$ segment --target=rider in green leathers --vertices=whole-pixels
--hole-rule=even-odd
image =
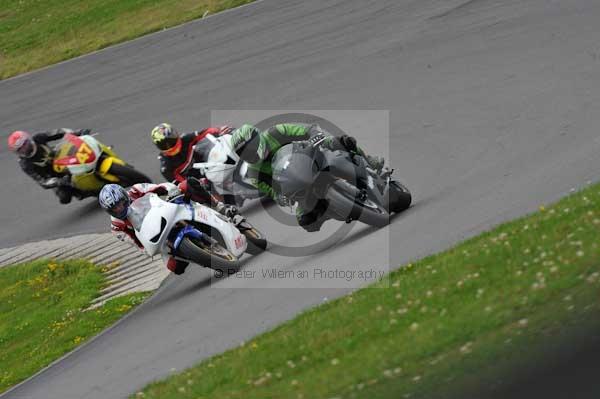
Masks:
[[[318,134],[325,134],[326,138],[320,145],[331,150],[344,150],[364,157],[372,169],[379,171],[383,170],[384,158],[367,155],[358,147],[354,138],[347,135],[337,137],[327,134],[316,125],[309,125],[289,123],[282,123],[261,132],[254,126],[246,124],[233,131],[231,143],[234,150],[240,157],[250,165],[249,177],[253,179],[255,186],[262,192],[277,200],[277,194],[272,187],[271,174],[272,176],[271,162],[276,152],[284,145],[296,141],[305,141]],[[322,201],[318,201],[313,209],[307,211],[298,206],[296,213],[298,224],[308,231],[318,231],[326,219],[322,217],[327,207]]]

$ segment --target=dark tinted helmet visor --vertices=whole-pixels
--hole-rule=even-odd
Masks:
[[[129,203],[130,202],[126,200],[122,200],[110,209],[107,210],[110,215],[116,218],[121,219],[125,219],[127,215]]]
[[[25,141],[17,150],[17,152],[20,156],[25,157],[31,157],[33,154],[35,150],[35,146],[32,140],[25,140]]]
[[[161,150],[164,151],[168,150],[176,145],[177,143],[178,138],[176,137],[167,137],[162,140],[158,142],[156,142],[157,147]]]

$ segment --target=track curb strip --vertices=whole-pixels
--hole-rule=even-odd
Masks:
[[[0,250],[0,267],[8,266],[40,259],[62,260],[73,259],[86,259],[102,269],[108,284],[102,288],[101,295],[92,301],[91,308],[102,306],[107,300],[135,292],[156,290],[169,273],[160,257],[151,258],[134,248],[130,244],[118,241],[110,232],[103,234],[90,234],[29,243]]]

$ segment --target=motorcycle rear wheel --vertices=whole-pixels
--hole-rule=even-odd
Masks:
[[[152,183],[151,179],[142,173],[138,171],[129,165],[122,165],[113,163],[109,169],[108,173],[118,177],[122,186],[131,186],[137,183]]]
[[[181,241],[178,251],[178,255],[202,266],[228,274],[235,273],[240,267],[238,259],[228,250],[216,242],[210,245],[201,239],[186,237]]]

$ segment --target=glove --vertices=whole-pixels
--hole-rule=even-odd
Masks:
[[[279,206],[284,207],[288,207],[293,205],[289,199],[287,197],[280,195],[275,194],[275,195],[273,198],[273,199]]]
[[[347,151],[353,153],[357,152],[357,146],[356,139],[351,136],[347,135],[343,135],[339,137],[339,139],[340,143],[345,147]]]
[[[195,192],[204,193],[208,193],[210,190],[210,183],[207,178],[203,178],[199,179],[194,177],[188,177],[186,180],[188,188]]]
[[[232,205],[228,205],[224,210],[224,215],[230,218],[232,218],[238,214],[238,208]]]
[[[221,202],[220,202],[215,205],[215,210],[221,214],[229,218],[233,218],[234,216],[238,214],[238,208],[232,205],[227,205]]]
[[[178,186],[174,184],[165,184],[167,191],[167,197],[169,198],[173,198],[178,196],[182,194],[182,192]]]
[[[79,133],[80,136],[86,135],[90,135],[92,131],[90,130],[92,129],[80,129],[78,133]]]

